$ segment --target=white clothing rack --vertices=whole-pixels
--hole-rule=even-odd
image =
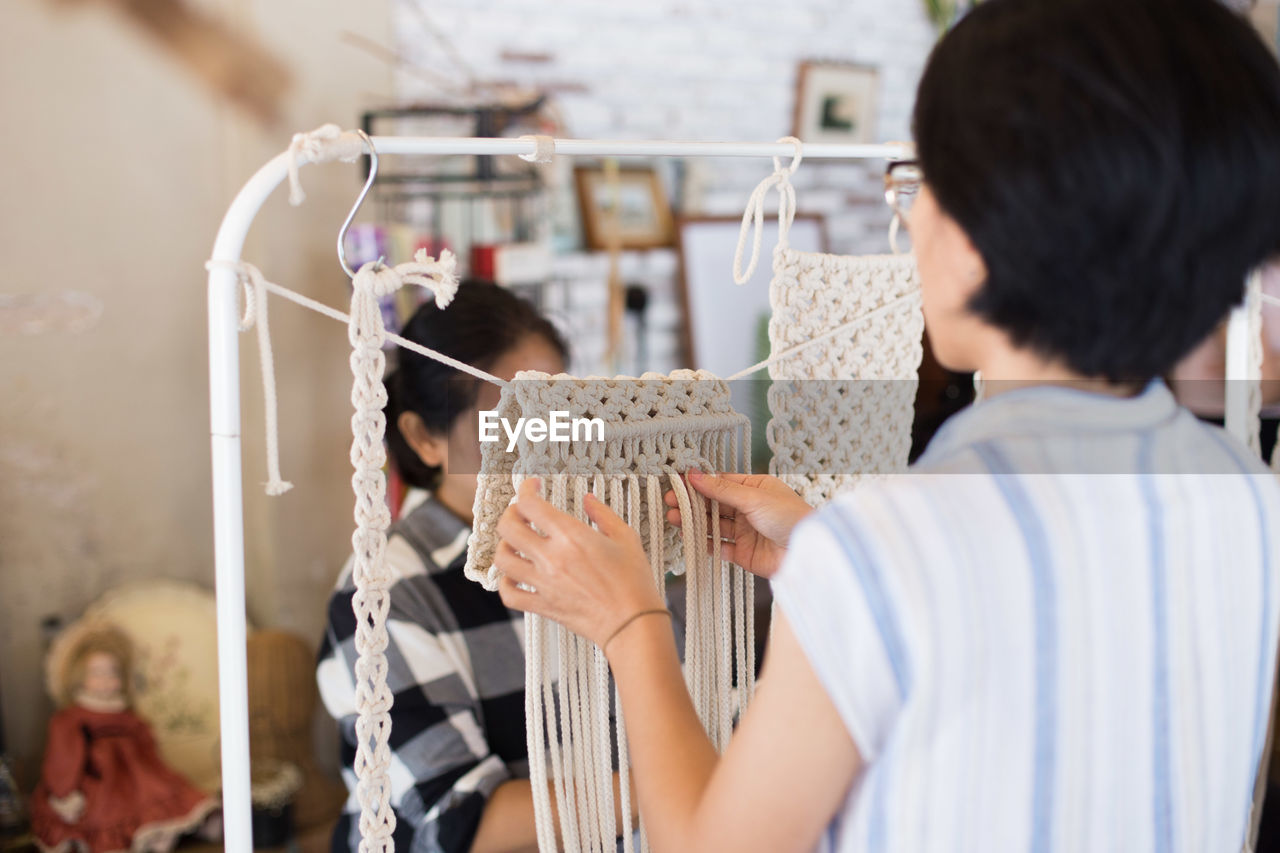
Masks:
[[[286,151],[265,164],[240,190],[223,218],[213,248],[208,287],[211,426],[223,805],[226,850],[252,851],[244,565],[237,275],[233,265],[240,261],[246,235],[261,206],[288,174],[290,154]],[[612,157],[774,157],[787,161],[797,153],[797,146],[789,142],[767,143],[652,141],[613,141],[558,139],[553,141],[555,155]],[[372,143],[378,154],[459,155],[535,155],[538,147],[533,139],[374,137]],[[910,147],[903,144],[865,145],[816,145],[801,145],[805,159],[903,159],[910,156]],[[1251,379],[1248,363],[1247,323],[1242,309],[1236,309],[1231,322],[1228,343],[1227,378]],[[1247,436],[1247,395],[1228,391],[1227,428],[1242,440]]]

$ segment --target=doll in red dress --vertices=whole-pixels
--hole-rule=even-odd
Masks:
[[[130,670],[132,651],[128,637],[116,627],[106,626],[88,631],[70,652],[59,699],[62,708],[51,718],[41,778],[30,803],[32,830],[42,851],[53,853],[127,851],[168,852],[182,835],[200,830],[212,830],[218,816],[218,803],[163,763],[148,723],[131,709]]]

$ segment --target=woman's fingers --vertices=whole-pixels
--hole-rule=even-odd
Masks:
[[[541,612],[539,608],[541,603],[536,593],[520,588],[510,575],[506,575],[500,578],[498,591],[501,599],[508,608],[528,612]]]
[[[731,517],[722,515],[720,532],[724,558],[730,561],[734,560],[729,550],[741,534],[737,528],[737,521]],[[708,519],[707,528],[707,553],[713,553],[712,549],[716,540],[716,527]],[[677,526],[681,526],[680,519],[680,510],[667,510],[667,523]]]
[[[722,528],[736,524],[737,520],[737,512],[721,505],[718,517]],[[665,513],[665,517],[668,522],[677,527],[682,526],[682,518],[679,509],[668,508]],[[706,522],[709,528],[714,524],[715,518],[712,514],[711,504],[708,502],[705,506]]]
[[[531,523],[548,536],[555,534],[565,535],[578,521],[571,516],[557,509],[540,495],[541,481],[536,478],[529,478],[522,482],[517,491],[517,500],[509,506],[507,512],[514,511],[526,521]]]
[[[713,476],[695,468],[689,470],[687,477],[689,484],[699,493],[708,499],[717,501],[724,507],[736,509],[745,509],[759,501],[758,489],[746,484],[742,475],[725,475]]]
[[[542,536],[530,527],[527,521],[523,519],[518,511],[513,511],[516,505],[512,505],[509,509],[502,514],[496,527],[497,532],[502,541],[509,543],[517,551],[531,558],[540,553],[546,542],[546,538]]]
[[[494,565],[506,576],[536,589],[538,580],[538,572],[533,563],[516,552],[506,540],[499,542],[494,558]]]
[[[630,525],[619,516],[601,500],[589,492],[584,498],[583,507],[589,520],[593,522],[599,531],[609,538],[614,540],[631,536],[634,532]]]

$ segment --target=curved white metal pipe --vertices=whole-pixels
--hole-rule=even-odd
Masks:
[[[252,851],[252,835],[250,788],[242,483],[240,429],[237,276],[231,268],[219,264],[210,268],[208,286],[210,395],[219,697],[221,740],[221,767],[225,850]],[[260,169],[239,192],[224,217],[214,243],[213,260],[238,262],[247,232],[263,202],[287,175],[288,154],[281,154]]]

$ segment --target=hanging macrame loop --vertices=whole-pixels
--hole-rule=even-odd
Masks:
[[[780,143],[791,143],[795,148],[791,163],[787,167],[782,167],[780,158],[776,156],[772,158],[775,169],[775,173],[785,171],[789,175],[794,174],[797,170],[803,159],[803,143],[797,137],[791,136],[787,136],[776,140]]]
[[[797,149],[790,164],[783,167],[780,157],[773,157],[775,172],[757,185],[748,201],[743,217],[734,258],[733,274],[735,283],[739,285],[745,284],[753,276],[758,265],[763,238],[764,202],[770,190],[776,188],[779,196],[779,224],[778,247],[785,248],[788,244],[789,230],[796,214],[796,194],[790,180],[803,159],[803,146],[799,139],[792,137],[785,137],[778,142],[791,142]],[[745,271],[741,268],[751,226],[755,227],[750,260]]]
[[[306,198],[299,179],[299,169],[301,165],[339,160],[353,163],[364,151],[364,142],[356,132],[344,132],[335,124],[325,124],[313,131],[295,134],[288,149],[288,178],[290,189],[289,200],[291,205],[300,205]]]
[[[279,496],[292,489],[293,484],[282,479],[279,465],[278,406],[272,345],[269,330],[267,300],[268,286],[261,272],[253,265],[243,262],[230,262],[208,261],[205,269],[212,270],[219,267],[229,268],[234,271],[244,290],[244,309],[238,324],[239,332],[246,332],[256,327],[264,398],[265,442],[267,458],[268,481],[265,485],[265,493],[270,496]]]

